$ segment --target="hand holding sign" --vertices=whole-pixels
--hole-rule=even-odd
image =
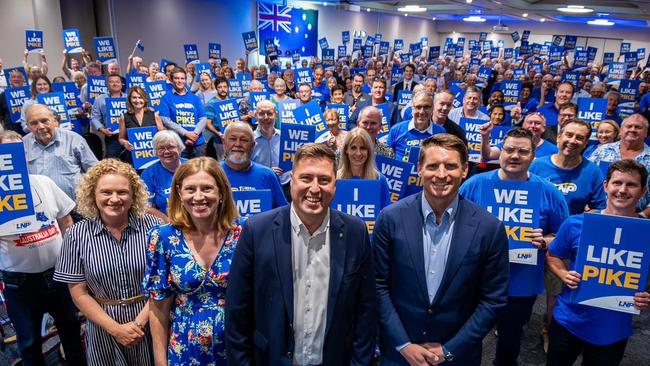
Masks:
[[[581,274],[575,271],[567,271],[566,273],[561,279],[566,286],[571,289],[576,289],[581,279]]]

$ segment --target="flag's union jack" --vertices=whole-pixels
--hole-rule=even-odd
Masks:
[[[258,29],[261,30],[271,27],[273,32],[277,32],[281,27],[286,33],[291,33],[291,20],[292,22],[291,14],[292,6],[280,6],[272,4],[266,4],[262,2],[259,2],[258,13]]]

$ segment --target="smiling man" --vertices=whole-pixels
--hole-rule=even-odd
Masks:
[[[376,327],[376,306],[371,248],[365,224],[359,219],[329,208],[336,190],[336,169],[334,152],[324,145],[311,143],[301,146],[294,156],[291,184],[291,205],[253,216],[244,225],[232,263],[226,300],[226,341],[228,363],[234,365],[367,365],[371,363],[375,343]]]
[[[286,205],[287,201],[283,193],[278,177],[272,169],[252,161],[251,158],[255,144],[254,134],[250,126],[244,122],[235,122],[228,126],[224,135],[225,160],[220,163],[225,172],[233,191],[241,191],[270,190],[272,194],[272,207],[274,208]]]
[[[497,312],[506,304],[508,276],[508,244],[504,227],[496,218],[482,208],[458,195],[458,190],[468,171],[468,153],[464,142],[450,134],[439,134],[424,140],[421,146],[417,173],[422,181],[423,191],[394,203],[382,210],[374,232],[376,291],[378,302],[381,339],[382,365],[434,365],[444,361],[454,361],[463,365],[480,365],[482,340],[495,324]]]

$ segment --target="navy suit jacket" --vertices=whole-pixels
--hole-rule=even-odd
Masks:
[[[226,300],[226,340],[228,364],[234,366],[259,365],[292,365],[294,346],[293,312],[294,306],[290,205],[250,217],[245,224],[237,245],[230,270]],[[365,224],[355,217],[330,209],[330,275],[325,333],[323,351],[323,365],[369,365],[373,356],[376,334],[376,311],[375,282],[372,259],[373,254]]]
[[[425,274],[423,240],[423,218],[421,206],[422,192],[403,199],[385,208],[379,216],[374,232],[375,267],[382,355],[395,363],[407,365],[406,361],[395,348],[408,342],[415,343],[437,342],[442,344],[456,357],[449,365],[480,365],[482,340],[495,324],[498,311],[507,303],[508,277],[508,243],[504,227],[495,217],[475,204],[460,197],[451,244],[442,281],[433,301],[429,301]]]

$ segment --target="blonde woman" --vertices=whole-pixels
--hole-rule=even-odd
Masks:
[[[339,167],[337,174],[337,179],[368,179],[372,180],[376,179],[380,181],[380,196],[382,208],[390,204],[390,196],[386,177],[377,170],[375,164],[375,155],[374,144],[370,136],[366,130],[359,128],[355,128],[346,135],[340,154]]]
[[[89,365],[150,365],[152,361],[150,332],[148,327],[149,311],[147,301],[140,288],[146,265],[147,230],[160,223],[158,218],[145,213],[148,207],[148,194],[145,186],[131,166],[115,159],[104,159],[94,166],[84,175],[77,189],[77,212],[86,218],[67,230],[53,280],[67,283],[74,303],[88,319],[86,356]]]
[[[613,120],[604,120],[599,123],[596,136],[598,142],[587,147],[583,153],[583,157],[589,158],[594,151],[600,146],[609,143],[617,141],[619,138],[619,134],[620,128],[618,123]]]

